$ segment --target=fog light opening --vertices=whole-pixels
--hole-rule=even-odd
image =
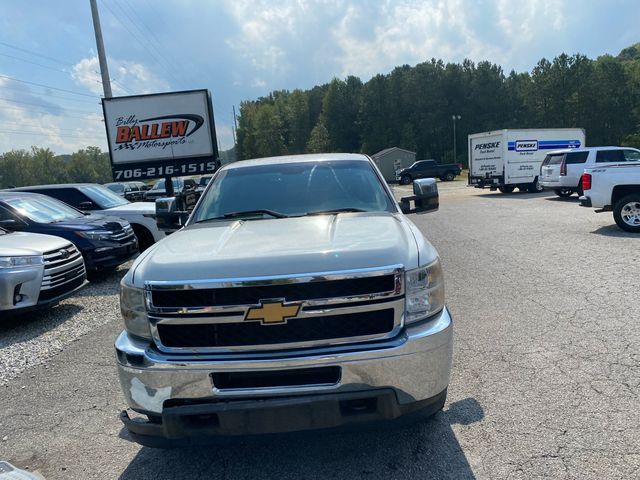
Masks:
[[[377,398],[364,398],[362,399],[358,399],[348,400],[340,402],[340,407],[342,415],[347,416],[359,415],[372,413],[376,411],[377,403]]]

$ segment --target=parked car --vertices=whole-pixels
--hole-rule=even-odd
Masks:
[[[130,201],[133,202],[144,200],[144,195],[146,191],[145,185],[141,182],[111,182],[103,185],[118,195],[125,198]]]
[[[640,162],[636,163],[621,163],[613,165],[601,165],[585,169],[581,179],[581,187],[584,193],[580,198],[580,206],[595,208],[598,213],[612,210],[615,222],[622,229],[629,232],[640,233]]]
[[[205,188],[208,184],[212,178],[212,176],[201,176],[198,182],[199,187]]]
[[[455,177],[461,173],[462,168],[462,164],[439,164],[434,160],[419,160],[409,167],[401,170],[395,174],[400,184],[405,185],[410,184],[413,180],[423,178],[439,178],[444,181],[453,181]]]
[[[21,192],[0,192],[0,225],[8,230],[53,235],[63,238],[73,243],[81,252],[90,275],[116,267],[132,258],[138,254],[138,243],[132,228],[128,222],[119,218],[93,214],[85,214],[53,198],[40,194]]]
[[[622,163],[633,161],[640,161],[640,150],[632,148],[609,146],[604,147],[592,147],[577,149],[565,149],[549,152],[542,163],[540,171],[540,183],[544,188],[551,189],[560,197],[570,197],[574,192],[582,196],[581,177],[586,168]]]
[[[198,185],[194,179],[189,178],[185,179],[181,178],[173,178],[172,181],[175,195],[179,195],[184,194],[189,191],[195,191]],[[161,179],[156,181],[152,188],[145,192],[145,200],[149,201],[153,201],[158,198],[162,198],[167,196],[165,185],[165,179]]]
[[[165,234],[158,229],[155,220],[155,204],[150,202],[140,202],[132,203],[114,193],[106,187],[96,184],[62,184],[58,185],[46,185],[22,187],[11,190],[39,193],[53,197],[79,210],[87,212],[99,212],[126,220],[130,223],[138,240],[140,251],[144,251],[156,242],[165,237]]]
[[[50,306],[71,295],[85,284],[86,274],[82,256],[75,246],[67,240],[54,236],[21,232],[11,232],[0,228],[0,318],[16,312],[22,312],[37,308],[44,308]]]

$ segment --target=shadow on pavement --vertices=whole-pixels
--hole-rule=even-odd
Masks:
[[[555,194],[548,192],[532,193],[515,191],[515,192],[509,193],[493,192],[481,193],[476,196],[485,199],[508,200],[510,201],[514,199],[520,200],[524,200],[536,198],[546,198],[551,196],[555,196]]]
[[[613,225],[602,226],[590,233],[609,237],[628,238],[639,238],[639,235],[636,233],[627,232],[619,228],[616,224],[611,224]]]
[[[55,328],[80,312],[84,308],[76,304],[64,303],[46,309],[14,314],[5,319],[0,322],[0,349],[18,342],[24,342],[37,337]]]
[[[480,404],[473,397],[449,404],[446,410],[429,419],[416,421],[409,425],[388,424],[372,429],[348,433],[310,432],[274,437],[230,438],[211,446],[189,449],[163,450],[142,448],[120,477],[121,480],[151,478],[155,480],[170,479],[221,478],[242,479],[273,478],[277,480],[327,478],[332,480],[362,478],[432,478],[471,479],[475,477],[452,428],[454,424],[467,425],[483,420],[484,413]]]

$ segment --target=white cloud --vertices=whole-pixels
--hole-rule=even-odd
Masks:
[[[131,61],[108,58],[108,63],[111,80],[112,94],[116,96],[162,92],[169,90],[170,86],[166,80],[157,76],[144,64]],[[98,57],[92,56],[81,60],[73,66],[72,77],[76,83],[83,86],[99,96],[103,93]]]

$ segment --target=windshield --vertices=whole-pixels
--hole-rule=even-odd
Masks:
[[[113,183],[115,184],[106,184],[105,187],[116,193],[120,193],[125,191],[124,186],[121,184],[117,184]]]
[[[237,212],[263,211],[254,213],[260,217],[274,216],[271,212],[285,216],[297,216],[313,213],[335,210],[370,211],[396,211],[394,203],[369,164],[364,161],[321,161],[262,165],[234,168],[222,171],[216,176],[205,197],[192,217],[195,222],[221,218]]]
[[[164,179],[157,181],[152,188],[152,190],[156,191],[165,190],[165,181]],[[182,187],[181,186],[182,181],[179,179],[172,179],[174,190],[178,190]]]
[[[118,195],[101,185],[89,185],[79,187],[80,191],[88,197],[98,206],[102,209],[107,209],[131,203],[129,201]]]
[[[64,203],[49,197],[39,195],[34,197],[24,198],[14,198],[5,200],[5,203],[14,209],[21,215],[28,218],[32,221],[39,223],[51,223],[75,219],[83,217],[83,214],[70,207]]]

